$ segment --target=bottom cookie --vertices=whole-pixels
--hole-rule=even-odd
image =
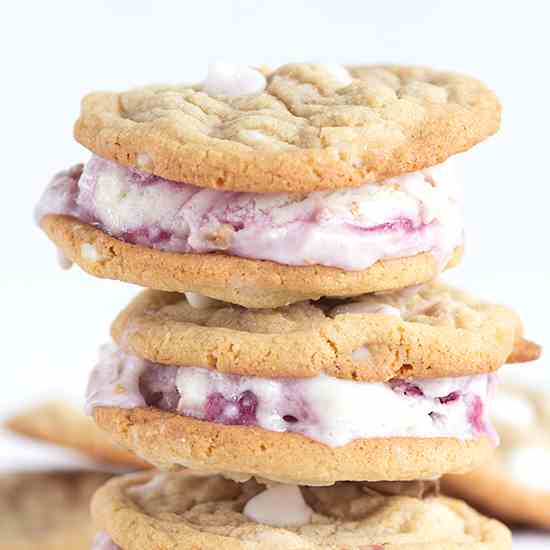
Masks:
[[[95,532],[89,513],[89,504],[92,494],[112,476],[105,473],[82,471],[26,472],[0,475],[0,550],[88,550]]]
[[[240,484],[218,476],[208,476],[187,471],[169,474],[140,473],[113,479],[98,491],[92,500],[92,513],[97,524],[103,531],[96,539],[93,550],[189,550],[194,549],[239,550],[272,550],[284,548],[288,550],[355,550],[506,550],[511,548],[511,535],[507,528],[496,521],[485,518],[460,501],[444,497],[422,495],[422,483],[340,483],[330,487],[303,487],[275,485],[267,489],[253,480]]]

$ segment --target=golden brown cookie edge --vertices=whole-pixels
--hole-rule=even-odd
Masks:
[[[158,290],[179,292],[194,291],[217,299],[251,308],[273,308],[309,299],[317,299],[323,296],[350,296],[370,292],[397,289],[427,282],[437,276],[439,271],[436,260],[431,253],[422,253],[415,256],[401,259],[381,260],[366,270],[346,272],[340,269],[322,266],[289,266],[263,260],[254,260],[216,253],[204,254],[179,254],[131,244],[117,239],[98,229],[69,216],[50,214],[41,219],[41,227],[60,250],[86,272],[96,277],[119,280]],[[92,261],[81,252],[84,244],[90,244],[95,247],[98,261]],[[452,267],[458,264],[462,255],[462,247],[458,247],[446,267]]]
[[[408,129],[403,143],[374,150],[367,148],[350,158],[346,153],[333,147],[269,152],[240,147],[232,151],[198,143],[181,143],[159,128],[147,123],[136,123],[123,116],[119,94],[111,92],[95,92],[82,99],[80,116],[74,126],[74,138],[94,153],[123,165],[141,169],[137,158],[146,153],[151,160],[147,167],[149,171],[166,179],[225,190],[251,192],[309,192],[352,187],[419,170],[442,162],[452,155],[465,151],[496,132],[499,128],[501,107],[497,97],[479,81],[464,75],[455,75],[478,85],[479,91],[475,101],[466,108],[456,103],[446,110],[436,103],[425,105],[426,121],[419,127],[415,125]],[[411,71],[414,67],[386,66],[395,71]],[[446,73],[434,71],[434,75]]]
[[[332,448],[299,434],[273,432],[255,427],[229,426],[198,420],[152,408],[122,409],[110,407],[96,407],[93,412],[94,420],[120,444],[161,469],[187,467],[206,472],[222,472],[235,477],[256,477],[281,482],[308,485],[329,485],[342,480],[390,481],[395,480],[432,479],[447,473],[463,473],[475,467],[490,455],[494,445],[486,438],[463,440],[452,438],[383,438],[359,439],[341,447]]]
[[[92,501],[92,514],[97,524],[108,533],[127,550],[149,550],[145,545],[153,539],[160,550],[191,550],[195,548],[232,550],[250,548],[246,543],[234,538],[199,531],[182,524],[176,525],[172,522],[164,522],[145,513],[125,493],[126,489],[136,485],[146,483],[152,479],[152,474],[133,474],[111,480],[97,491]],[[511,546],[511,534],[505,526],[495,520],[483,516],[464,503],[447,497],[440,496],[436,498],[463,519],[466,532],[478,540],[464,544],[468,550],[509,550]],[[436,543],[422,543],[423,550],[459,550],[463,545],[455,542],[446,543],[440,541]],[[390,550],[408,550],[409,545],[385,544],[384,548]],[[313,543],[312,548],[320,548]],[[262,548],[261,544],[254,547]],[[139,541],[144,541],[142,546]]]
[[[149,290],[144,290],[116,318],[111,329],[113,340],[127,352],[160,364],[201,367],[227,373],[268,378],[281,377],[299,378],[316,376],[323,373],[339,378],[360,381],[384,381],[400,377],[411,379],[474,375],[492,372],[502,366],[516,345],[521,345],[522,326],[519,317],[512,311],[501,306],[480,304],[487,317],[481,326],[471,330],[432,326],[428,324],[409,322],[391,316],[366,314],[347,314],[325,319],[319,326],[306,330],[298,330],[287,333],[256,333],[173,320],[155,316],[155,312],[182,299],[181,295]],[[353,359],[353,352],[366,344],[369,350],[369,358],[360,361]]]

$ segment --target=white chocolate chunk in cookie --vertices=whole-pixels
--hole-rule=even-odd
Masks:
[[[321,65],[321,66],[329,75],[340,87],[344,87],[349,85],[352,81],[351,75],[347,69],[343,66],[335,63],[329,63]]]
[[[91,262],[96,262],[101,259],[96,248],[93,244],[87,243],[83,243],[81,246],[81,253],[82,257]]]
[[[305,502],[301,492],[297,486],[289,485],[276,485],[267,489],[250,500],[246,504],[243,511],[244,515],[255,522],[275,527],[297,527],[305,525],[311,521],[312,513],[311,509]]]
[[[258,93],[264,90],[266,86],[266,78],[262,73],[248,66],[217,62],[210,65],[207,77],[203,83],[203,90],[207,93],[213,95],[239,96]]]
[[[218,306],[223,305],[223,302],[214,299],[196,292],[184,292],[185,296],[189,305],[196,309],[207,309]]]

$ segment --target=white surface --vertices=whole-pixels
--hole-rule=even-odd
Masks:
[[[81,95],[93,89],[121,89],[130,85],[156,81],[191,81],[204,78],[210,60],[276,65],[287,60],[312,60],[324,62],[416,62],[477,74],[498,92],[505,108],[502,133],[463,158],[462,166],[467,208],[467,255],[463,267],[452,274],[452,280],[463,280],[471,289],[520,308],[530,336],[546,342],[549,274],[548,233],[549,177],[547,173],[550,75],[548,65],[550,3],[532,0],[522,2],[436,1],[359,2],[354,0],[305,2],[291,0],[193,3],[131,0],[52,3],[22,0],[2,3],[0,16],[2,63],[2,176],[3,204],[1,220],[2,252],[0,287],[3,292],[1,326],[3,353],[1,414],[39,394],[63,392],[81,396],[87,373],[95,359],[97,346],[105,340],[110,320],[136,290],[124,284],[90,279],[77,269],[65,273],[58,270],[53,248],[32,224],[32,207],[51,174],[87,157],[87,153],[70,138]],[[1,442],[0,465],[18,465],[32,450]],[[516,549],[548,548],[549,542],[518,543]]]

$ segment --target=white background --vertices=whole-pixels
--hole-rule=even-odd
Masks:
[[[53,247],[33,224],[31,210],[52,173],[88,158],[88,153],[72,140],[71,132],[82,95],[94,89],[119,89],[151,82],[183,82],[203,79],[209,62],[217,60],[270,65],[303,60],[361,63],[386,61],[424,64],[471,73],[485,81],[503,99],[504,115],[501,133],[459,160],[467,199],[467,254],[464,264],[450,278],[485,296],[514,306],[522,313],[529,335],[545,343],[550,275],[549,246],[550,79],[548,65],[550,4],[542,0],[521,2],[466,0],[459,1],[247,1],[144,1],[134,0],[49,2],[21,0],[2,4],[0,16],[2,176],[0,186],[2,197],[1,330],[3,359],[0,416],[41,394],[81,395],[97,346],[107,338],[109,322],[136,290],[125,284],[92,279],[76,269],[61,273],[56,263]],[[0,442],[0,466],[35,460],[26,448]]]

